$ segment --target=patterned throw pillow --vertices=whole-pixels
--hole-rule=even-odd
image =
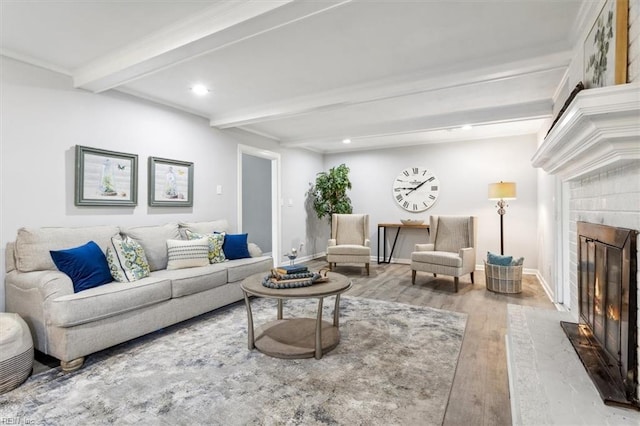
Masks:
[[[141,245],[128,236],[123,239],[114,236],[111,240],[111,246],[107,248],[107,259],[112,277],[117,281],[122,282],[132,282],[149,276],[150,272],[149,265],[144,250]]]
[[[210,263],[220,263],[226,261],[225,255],[222,249],[224,241],[225,233],[210,233],[202,234],[194,232],[186,228],[185,233],[189,241],[190,240],[200,239],[203,238],[207,238],[209,243],[209,250],[208,257]]]
[[[192,240],[167,240],[168,260],[167,270],[204,266],[209,265],[209,243],[208,238],[203,238]]]

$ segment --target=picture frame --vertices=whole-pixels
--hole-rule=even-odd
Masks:
[[[149,206],[158,207],[158,206],[187,207],[193,206],[193,180],[194,166],[192,162],[181,161],[155,157],[149,157],[149,186],[148,190],[149,200]]]
[[[627,77],[628,25],[628,0],[607,0],[592,27],[584,43],[584,76],[583,80],[586,88],[594,88],[626,83]]]
[[[128,207],[137,205],[137,197],[138,155],[112,151],[84,146],[76,145],[75,152],[75,188],[74,205],[79,206],[121,206]]]

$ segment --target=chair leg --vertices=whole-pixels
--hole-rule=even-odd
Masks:
[[[472,272],[470,273],[471,279],[471,283],[474,284],[474,272]]]
[[[459,279],[458,277],[454,277],[454,289],[457,294],[458,291]]]
[[[367,275],[370,275],[370,264],[368,263],[365,264]]]
[[[414,285],[415,284],[416,274],[417,271],[416,270],[412,270],[412,285]]]

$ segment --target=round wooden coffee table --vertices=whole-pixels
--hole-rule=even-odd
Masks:
[[[262,273],[253,275],[245,279],[241,284],[244,296],[248,320],[248,346],[249,350],[257,349],[264,354],[279,358],[309,358],[314,356],[318,359],[322,358],[323,354],[335,348],[340,341],[339,324],[339,307],[340,295],[351,287],[351,280],[340,274],[329,272],[327,276],[329,281],[306,287],[286,289],[275,289],[262,286],[262,280],[266,274]],[[254,327],[249,295],[267,298],[277,299],[277,319],[261,326],[254,332]],[[317,318],[283,318],[283,299],[318,298]],[[323,299],[329,296],[336,296],[334,310],[333,323],[322,320]]]

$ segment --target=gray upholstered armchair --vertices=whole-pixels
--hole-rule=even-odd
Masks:
[[[370,241],[368,237],[369,229],[369,216],[365,214],[332,214],[332,227],[331,238],[328,242],[327,253],[327,259],[331,270],[335,267],[337,263],[364,263],[366,271],[369,276],[370,257]]]
[[[430,216],[430,242],[426,244],[416,244],[415,249],[411,256],[412,284],[415,284],[417,271],[433,273],[434,277],[439,274],[453,276],[455,292],[458,292],[459,277],[469,273],[473,285],[476,259],[477,217],[461,216]]]

